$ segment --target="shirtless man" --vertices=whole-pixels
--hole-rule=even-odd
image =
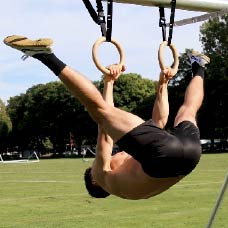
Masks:
[[[184,102],[177,114],[174,123],[174,129],[169,133],[164,130],[169,115],[168,93],[167,89],[170,76],[170,68],[165,69],[160,75],[159,83],[151,120],[145,121],[137,116],[114,107],[113,102],[113,83],[126,68],[118,65],[112,65],[109,69],[112,77],[105,75],[105,85],[103,97],[93,84],[84,76],[78,72],[74,71],[55,56],[50,47],[52,43],[52,39],[41,39],[34,41],[22,36],[14,36],[5,37],[4,43],[9,46],[24,52],[26,56],[30,56],[41,61],[44,64],[57,75],[70,91],[87,109],[93,119],[99,126],[96,156],[92,168],[87,169],[85,173],[85,179],[87,190],[92,197],[103,198],[111,194],[127,199],[145,199],[156,195],[168,189],[187,175],[195,168],[199,161],[201,154],[200,135],[196,120],[196,114],[202,103],[204,94],[203,84],[205,65],[209,62],[209,58],[197,52],[191,54],[191,58],[193,77],[186,90]],[[122,152],[112,156],[113,141],[119,146]]]

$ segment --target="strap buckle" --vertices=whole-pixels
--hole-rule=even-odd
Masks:
[[[168,46],[170,46],[172,40],[173,30],[175,14],[176,2],[176,0],[172,0],[171,3],[171,11],[170,18],[169,29]],[[166,38],[166,26],[167,26],[166,22],[165,13],[164,7],[159,7],[160,18],[159,21],[159,26],[162,27],[162,33],[163,41],[164,41],[168,40]]]

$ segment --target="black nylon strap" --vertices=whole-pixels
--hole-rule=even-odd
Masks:
[[[173,30],[174,23],[175,13],[176,4],[176,0],[172,0],[171,3],[171,10],[170,21],[169,30],[168,45],[170,45],[172,40]]]
[[[106,40],[107,42],[111,42],[112,28],[112,21],[113,5],[113,0],[108,0],[107,5],[107,27]]]
[[[164,7],[159,7],[159,11],[160,15],[159,25],[162,29],[162,33],[163,41],[166,41],[166,23],[165,12]]]
[[[89,0],[83,0],[83,2],[88,11],[90,15],[94,21],[94,22],[98,24],[98,17],[97,13],[94,9],[92,5]]]
[[[104,12],[101,0],[96,0],[97,8],[98,21],[98,25],[100,25],[101,29],[102,36],[106,36],[106,24]]]
[[[107,27],[106,29],[106,24],[104,12],[101,0],[96,0],[97,9],[97,13],[91,4],[90,0],[83,0],[83,2],[87,9],[90,15],[96,24],[100,25],[101,29],[102,36],[106,37],[106,41],[110,42],[111,41],[112,29],[112,20],[113,4],[113,0],[107,0]]]
[[[172,0],[171,3],[171,11],[170,18],[169,29],[168,46],[170,46],[172,40],[173,30],[175,14],[176,2],[176,0]],[[165,12],[164,7],[159,7],[160,18],[159,22],[159,26],[162,27],[162,31],[163,41],[166,41],[166,25]]]

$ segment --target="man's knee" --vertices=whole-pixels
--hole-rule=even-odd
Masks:
[[[187,106],[182,106],[178,112],[175,118],[174,125],[175,126],[176,126],[180,123],[184,121],[189,121],[195,124],[195,126],[197,126],[196,119],[196,114],[194,110]]]
[[[111,116],[114,111],[114,107],[107,105],[103,105],[105,106],[99,107],[97,108],[96,111],[93,116],[97,123],[98,124],[102,126],[105,123],[111,119]]]

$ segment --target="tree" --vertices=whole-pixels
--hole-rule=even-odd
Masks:
[[[211,63],[207,68],[205,78],[205,95],[202,107],[200,109],[197,117],[199,126],[201,133],[201,138],[210,138],[213,143],[214,138],[227,139],[228,135],[228,119],[227,121],[228,112],[226,108],[228,105],[228,60],[227,62],[228,56],[228,15],[223,17],[208,21],[202,25],[200,37],[203,45],[204,51],[211,59]],[[176,77],[171,80],[169,86],[169,92],[170,114],[167,126],[172,127],[175,116],[178,109],[183,102],[185,89],[188,84],[192,74],[187,54],[191,50],[186,48],[185,53],[180,54],[180,63],[179,70]]]
[[[228,103],[228,60],[228,15],[222,17],[211,20],[203,24],[201,28],[201,33],[200,37],[205,53],[211,58],[211,62],[209,67],[207,71],[207,80],[205,80],[205,99],[204,104],[203,114],[200,119],[200,124],[202,129],[202,135],[207,138],[211,138],[212,140],[215,138],[221,138],[228,139],[228,118],[227,120],[228,113],[227,109]]]
[[[83,127],[82,122],[88,123],[92,122],[83,107],[68,91],[61,82],[52,82],[44,85],[42,84],[37,85],[27,90],[26,94],[14,97],[9,100],[8,111],[12,119],[13,125],[14,126],[13,135],[14,143],[20,145],[21,149],[35,148],[40,151],[45,151],[45,144],[43,143],[48,138],[53,145],[53,150],[63,152],[65,149],[65,144],[69,143],[70,139],[69,134],[73,132],[76,142],[79,141],[79,145],[84,135],[85,127],[85,123]],[[88,121],[84,119],[87,116]],[[92,129],[91,125],[88,129]]]
[[[8,137],[12,130],[12,123],[9,116],[8,115],[6,111],[6,108],[2,100],[0,98],[0,140],[1,142],[0,147],[0,151],[5,151],[8,143]]]
[[[19,145],[23,149],[36,149],[41,152],[46,151],[48,142],[48,148],[60,152],[65,150],[65,145],[71,143],[76,143],[80,152],[80,147],[83,142],[86,141],[91,144],[96,143],[97,129],[97,125],[90,117],[88,113],[85,109],[70,93],[61,82],[53,82],[45,84],[41,84],[34,86],[27,90],[26,94],[22,94],[18,96],[11,98],[7,108],[13,124],[13,129],[12,140],[15,145]],[[126,75],[122,75],[118,81],[116,81],[114,88],[114,93],[116,106],[128,111],[132,111],[141,104],[146,99],[155,93],[155,85],[153,81],[146,79],[142,79],[141,75],[131,74]],[[103,80],[94,83],[98,88],[102,90],[103,86]]]
[[[150,97],[155,94],[156,88],[156,83],[153,81],[148,79],[144,79],[141,75],[137,74],[129,73],[131,74],[122,74],[116,82],[115,81],[114,88],[114,98],[115,106],[120,108],[126,111],[133,112],[138,109],[140,105],[144,103],[144,101]],[[102,92],[103,90],[103,81],[101,81],[100,84],[98,82],[98,87]]]

